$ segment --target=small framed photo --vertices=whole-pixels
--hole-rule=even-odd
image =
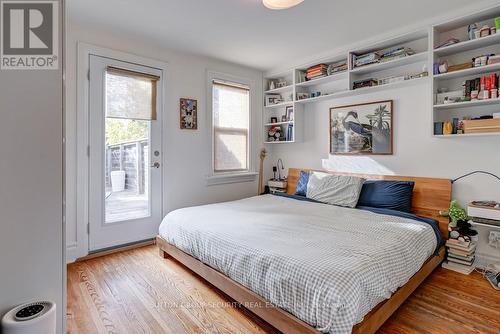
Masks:
[[[271,119],[270,123],[277,123],[278,122],[277,117],[271,117]]]
[[[294,113],[293,106],[288,106],[286,109],[286,121],[293,121],[294,119]]]
[[[185,98],[180,98],[180,129],[197,130],[197,100],[193,99]]]
[[[285,114],[286,115],[282,115],[281,120],[282,122],[286,122],[287,120],[287,115]]]

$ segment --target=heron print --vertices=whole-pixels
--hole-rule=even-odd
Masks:
[[[336,107],[330,109],[330,154],[358,154],[363,155],[392,154],[392,119],[393,115],[392,106],[392,100],[355,105]]]

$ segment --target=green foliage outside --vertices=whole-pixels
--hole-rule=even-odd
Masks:
[[[149,121],[139,120],[122,119],[114,118],[106,118],[106,141],[108,145],[113,145],[131,141],[145,139],[149,137]]]

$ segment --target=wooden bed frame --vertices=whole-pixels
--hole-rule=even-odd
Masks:
[[[158,235],[157,239],[160,255],[165,258],[172,257],[251,311],[251,312],[282,332],[288,334],[316,334],[321,333],[306,323],[280,308],[270,305],[265,299],[238,283],[172,245]],[[439,216],[439,211],[448,209],[451,198],[451,181],[446,179],[414,177],[337,173],[327,172],[331,174],[352,175],[361,176],[367,179],[381,179],[415,181],[412,206],[413,212],[420,216],[432,218],[438,221],[443,237],[447,237],[447,219]],[[363,321],[353,327],[353,333],[360,334],[371,334],[376,332],[380,327],[399,307],[425,279],[443,260],[445,253],[443,246],[439,251],[439,255],[430,257],[422,267],[404,286],[400,288],[388,299],[379,304],[365,316]],[[300,171],[306,169],[293,169],[289,169],[287,193],[294,194]]]

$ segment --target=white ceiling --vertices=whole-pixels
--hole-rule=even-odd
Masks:
[[[260,0],[68,0],[67,4],[69,20],[80,24],[113,29],[148,40],[163,47],[212,57],[264,70],[268,70],[281,65],[308,58],[312,55],[319,54],[405,26],[411,26],[435,16],[441,16],[462,6],[469,4],[471,0],[306,0],[297,7],[281,11],[274,11],[266,9]]]

